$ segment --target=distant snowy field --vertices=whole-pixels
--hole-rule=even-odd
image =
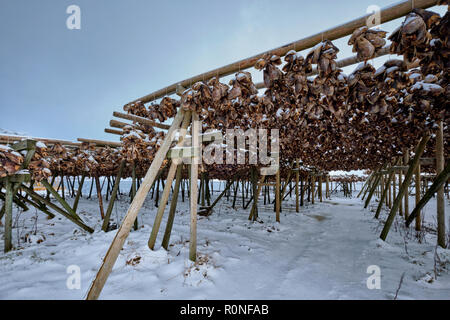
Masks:
[[[404,278],[397,299],[450,299],[450,250],[436,249],[436,235],[432,232],[426,233],[420,244],[412,229],[407,233],[399,221],[394,223],[386,243],[378,239],[383,224],[373,218],[373,212],[364,209],[360,199],[333,195],[331,200],[302,207],[300,213],[295,212],[295,194],[284,203],[280,223],[276,223],[272,205],[259,206],[260,223],[247,221],[249,210],[244,211],[238,198],[237,210],[231,209],[231,203],[222,199],[209,218],[198,217],[198,263],[188,261],[189,241],[189,216],[188,201],[182,202],[180,197],[172,234],[170,251],[159,248],[165,227],[166,216],[161,225],[155,252],[148,249],[147,244],[156,211],[153,200],[149,196],[139,216],[140,229],[130,233],[101,295],[100,299],[394,299],[403,272]],[[63,217],[57,216],[51,220],[32,209],[26,213],[15,211],[13,235],[15,250],[7,254],[0,252],[0,299],[84,299],[116,231],[105,233],[100,231],[101,223],[97,201],[83,198],[79,206],[80,215],[88,225],[95,228],[95,234],[88,234]],[[80,266],[81,273],[81,290],[69,290],[66,284],[68,277],[67,268],[72,265]],[[367,268],[372,265],[380,266],[381,274],[381,289],[369,290],[367,286]],[[129,205],[127,197],[122,196],[112,213],[114,221],[122,219]],[[436,204],[434,199],[425,209],[427,226],[431,228],[435,225]],[[4,229],[0,227],[0,248],[3,248]],[[450,203],[446,197],[446,214],[450,214]],[[413,208],[414,201],[412,197],[410,207]],[[439,262],[435,269],[435,259]],[[28,242],[23,241],[27,234]]]

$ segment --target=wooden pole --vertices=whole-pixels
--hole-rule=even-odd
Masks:
[[[414,219],[419,211],[423,209],[423,208],[426,204],[439,189],[448,180],[450,176],[450,162],[449,162],[442,172],[436,177],[433,183],[414,209],[406,222],[406,226],[409,227],[410,224]],[[439,242],[438,245],[440,245]]]
[[[155,218],[150,237],[148,241],[148,247],[152,250],[154,250],[154,247],[159,230],[164,213],[165,208],[168,201],[169,196],[171,189],[172,184],[178,165],[172,161],[167,177],[166,183],[163,192],[158,208]]]
[[[197,256],[197,207],[198,185],[198,168],[199,158],[196,154],[191,161],[191,174],[190,213],[190,234],[189,255],[189,259],[195,263]],[[199,125],[199,117],[197,113],[193,111],[192,116],[193,123],[192,128],[192,141],[195,148],[199,143],[199,130],[201,129]]]
[[[276,188],[275,192],[276,194],[275,193],[276,200],[275,198],[276,216],[276,221],[279,222],[280,222],[280,207],[281,203],[280,194],[280,167],[277,171],[276,176],[276,184],[275,188]]]
[[[91,285],[90,289],[87,296],[88,300],[98,299],[108,277],[128,235],[149,190],[155,179],[159,169],[163,162],[170,147],[172,134],[179,128],[184,116],[184,110],[180,109],[175,117],[169,130],[163,142],[155,156],[134,199],[133,200],[113,241],[94,280]]]
[[[131,203],[136,195],[137,184],[136,183],[136,167],[135,162],[133,162],[132,167],[132,177],[131,196]],[[134,222],[133,227],[134,231],[138,230],[139,226],[138,225],[138,221],[137,216]],[[157,196],[159,193],[159,179],[158,181],[158,185]]]
[[[257,204],[260,193],[262,189],[265,178],[265,175],[261,175],[258,185],[258,187],[256,191],[254,191],[255,193],[253,199],[253,203],[252,208],[250,214],[248,218],[250,220],[256,221],[257,215],[258,217]],[[256,177],[253,178],[256,180]]]
[[[180,187],[180,181],[181,183],[183,165],[179,164],[177,167],[175,187],[173,192],[172,197],[171,203],[169,211],[168,219],[162,243],[162,247],[166,250],[168,250],[169,243],[172,229],[174,220],[176,207],[177,205],[178,195]]]
[[[319,190],[320,202],[324,201],[323,200],[322,189],[322,173],[319,177]]]
[[[99,205],[100,214],[102,219],[104,219],[103,198],[102,200],[102,196],[101,189],[99,178],[96,174],[95,177],[94,176],[96,187],[97,193]]]
[[[94,231],[93,229],[86,225],[80,220],[82,219],[78,219],[71,214],[68,213],[62,209],[55,205],[49,200],[40,196],[31,189],[23,185],[21,187],[23,191],[24,191],[33,199],[37,202],[41,202],[45,204],[49,207],[61,214],[68,219],[83,229],[90,233],[93,233]]]
[[[437,190],[437,240],[438,245],[446,249],[446,241],[445,218],[445,210],[444,187],[443,183]],[[444,151],[443,128],[443,122],[442,119],[439,123],[439,126],[436,133],[436,176],[443,172],[445,163],[444,156]]]
[[[5,253],[10,251],[12,248],[12,214],[13,192],[13,184],[9,181],[8,177],[5,182],[6,186],[5,203],[5,230],[4,251]]]
[[[64,201],[55,189],[50,185],[46,179],[45,179],[41,181],[42,184],[55,198],[64,208],[66,211],[76,219],[82,221],[82,220],[70,206],[65,200]]]
[[[420,164],[419,164],[416,169],[415,174],[415,206],[417,207],[420,201],[421,197],[421,182],[420,173],[421,169]],[[416,217],[415,230],[420,232],[421,228],[421,214],[420,210],[417,210]],[[408,218],[405,214],[405,219],[407,220]]]
[[[400,203],[411,181],[412,176],[417,167],[420,162],[420,158],[431,135],[427,134],[421,139],[415,151],[415,155],[413,160],[410,165],[406,175],[403,183],[399,190],[399,193],[393,204],[392,208],[388,217],[385,224],[380,237],[383,240],[385,240],[389,232],[391,226],[393,222],[398,209]]]
[[[105,216],[104,221],[103,219],[102,230],[105,232],[107,232],[109,224],[110,218],[114,205],[119,187],[124,168],[125,168],[126,160],[122,160],[120,164],[119,170],[116,177],[111,196]]]
[[[381,197],[378,205],[376,213],[374,217],[378,220],[383,204],[388,192],[389,186],[394,175],[395,175],[395,171],[391,171],[388,177],[385,182],[384,187],[382,191]],[[383,186],[383,183],[381,183],[381,186]]]
[[[409,188],[405,193],[404,201],[404,205],[403,207],[404,211],[404,215],[405,219],[407,219],[409,214]],[[407,150],[404,155],[404,165],[407,166],[409,162],[409,151]],[[420,172],[420,162],[418,166]],[[406,172],[405,173],[406,175]]]

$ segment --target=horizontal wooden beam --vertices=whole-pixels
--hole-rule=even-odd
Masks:
[[[116,117],[133,121],[146,125],[159,128],[168,130],[170,127],[170,125],[161,124],[149,119],[141,117],[135,115],[127,114],[119,112],[113,112],[113,116]]]
[[[80,143],[63,140],[53,139],[42,138],[23,136],[0,135],[0,143],[5,144],[10,144],[18,141],[27,140],[31,140],[40,141],[46,144],[51,145],[58,143],[62,145],[71,146],[78,146],[81,144]]]
[[[81,142],[85,142],[94,144],[98,146],[104,146],[115,147],[119,147],[123,144],[121,142],[117,142],[98,140],[81,138],[76,139]]]
[[[107,128],[104,129],[105,133],[108,133],[118,135],[122,135],[124,134],[123,130],[118,130]]]
[[[114,128],[118,128],[122,129],[124,127],[128,125],[134,125],[130,123],[127,123],[115,120],[110,120],[110,126]]]
[[[139,101],[143,103],[147,103],[168,95],[175,94],[178,85],[188,88],[196,82],[207,80],[214,77],[222,77],[253,67],[259,59],[263,58],[267,54],[272,55],[285,56],[290,50],[301,51],[312,47],[324,40],[335,40],[350,35],[356,29],[366,25],[367,20],[372,14],[368,14],[340,25],[308,37],[256,55],[227,65],[173,84],[142,97],[129,103],[133,103]],[[380,11],[380,23],[385,23],[401,17],[411,12],[413,8],[428,8],[438,4],[438,0],[410,0],[400,2],[396,4],[385,8]]]

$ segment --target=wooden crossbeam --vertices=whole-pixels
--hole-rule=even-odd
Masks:
[[[113,116],[116,117],[133,121],[146,125],[166,130],[170,128],[170,125],[168,125],[162,124],[152,120],[142,117],[134,115],[118,112],[113,112]]]

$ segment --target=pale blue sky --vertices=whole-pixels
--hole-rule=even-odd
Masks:
[[[183,1],[117,0],[35,0],[0,0],[0,128],[24,132],[33,136],[75,140],[79,137],[113,140],[118,140],[118,136],[103,133],[114,111],[121,111],[124,104],[151,92],[181,80],[313,34],[364,15],[368,6],[373,4],[384,7],[397,2],[392,0],[323,0],[309,1],[233,0],[221,1],[187,0]],[[67,30],[66,25],[66,9],[71,3],[81,7],[81,30]],[[351,49],[345,39],[333,42],[341,49],[338,59],[351,55]],[[387,31],[391,31],[400,24],[400,20],[382,26]],[[260,80],[262,75],[255,73],[256,80]]]

